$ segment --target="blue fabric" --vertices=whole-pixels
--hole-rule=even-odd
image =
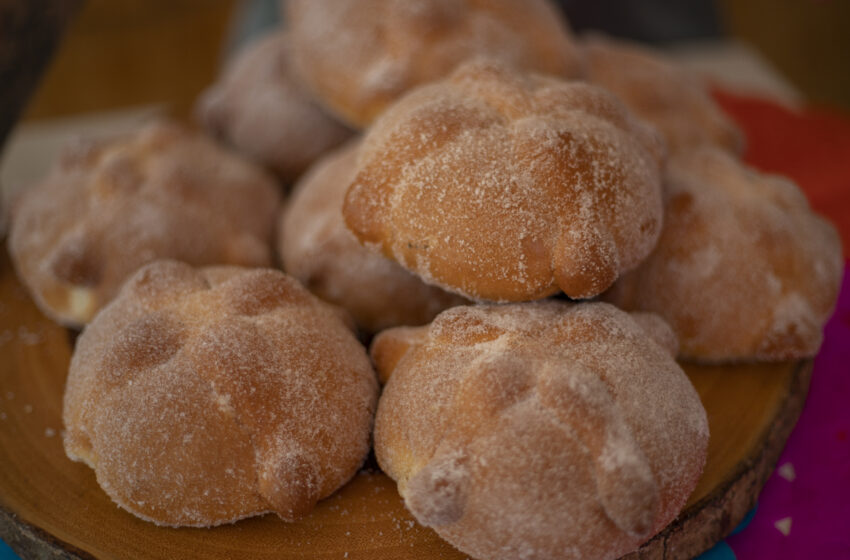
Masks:
[[[0,540],[0,560],[20,560],[19,556],[15,554],[15,553],[4,541]]]
[[[725,541],[722,541],[714,547],[696,558],[695,560],[736,560],[736,555]]]
[[[724,541],[720,542],[712,548],[696,558],[695,560],[736,560],[736,555],[729,545]],[[729,534],[734,535],[744,530],[754,517],[757,509],[757,504],[753,509],[749,511],[739,525]]]
[[[739,533],[743,530],[749,525],[756,513],[758,503],[748,513],[741,522],[729,535],[735,535]]]

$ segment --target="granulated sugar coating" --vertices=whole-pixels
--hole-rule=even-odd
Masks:
[[[195,265],[228,264],[265,267],[271,263],[271,243],[280,195],[273,179],[249,163],[223,151],[204,138],[170,123],[153,123],[125,136],[99,141],[80,140],[68,147],[48,178],[26,190],[13,209],[9,249],[19,276],[45,314],[66,325],[79,326],[88,322],[100,308],[115,296],[124,280],[143,265],[159,258],[175,258]]]
[[[293,59],[303,80],[327,106],[354,125],[365,127],[397,98],[411,88],[446,76],[461,62],[477,56],[487,56],[521,68],[568,78],[578,77],[582,72],[581,60],[568,28],[557,9],[545,0],[334,0],[288,0],[286,21],[293,33]]]
[[[310,94],[296,81],[290,60],[290,41],[287,33],[275,32],[249,45],[232,60],[218,83],[205,92],[197,106],[198,118],[211,134],[231,145],[248,157],[270,168],[284,181],[293,181],[320,155],[340,144],[352,135],[352,131],[332,117],[317,105]]]
[[[380,467],[395,480],[408,508],[419,521],[470,556],[495,560],[616,558],[631,551],[669,523],[681,510],[700,476],[705,461],[708,438],[707,417],[696,392],[665,346],[674,338],[662,320],[642,314],[638,320],[606,303],[536,303],[458,307],[441,313],[429,327],[390,329],[376,337],[371,352],[381,377],[388,380],[379,403],[375,429],[375,450]]]
[[[169,526],[212,526],[271,511],[288,521],[309,513],[316,501],[328,496],[353,476],[367,454],[378,386],[367,354],[334,309],[316,299],[295,281],[277,270],[224,267],[197,270],[176,261],[158,261],[139,270],[79,337],[71,363],[64,402],[65,448],[69,457],[91,465],[101,486],[118,505],[144,519]]]
[[[476,300],[519,301],[543,298],[561,289],[572,298],[590,298],[608,288],[619,274],[636,266],[652,250],[661,229],[662,203],[660,176],[664,149],[655,131],[636,122],[613,96],[594,86],[535,75],[524,75],[492,61],[478,60],[464,64],[449,79],[414,90],[390,108],[367,133],[359,155],[357,173],[346,196],[343,212],[348,226],[364,244],[373,245],[427,281]]]
[[[418,325],[430,322],[441,310],[469,302],[463,298],[428,285],[393,261],[362,246],[345,226],[342,215],[343,199],[354,174],[358,145],[353,143],[319,161],[298,184],[285,211],[281,215],[278,246],[286,271],[299,280],[316,295],[349,311],[359,326],[369,332],[378,332],[386,328],[402,325]]]
[[[836,302],[843,266],[839,236],[833,226],[812,212],[802,192],[786,178],[758,174],[719,149],[706,148],[671,159],[666,180],[665,226],[658,244],[651,256],[635,270],[623,276],[604,297],[611,302],[627,310],[643,310],[657,313],[668,321],[678,335],[683,357],[707,362],[798,359],[816,354],[822,340],[822,329]]]
[[[673,61],[645,46],[595,35],[583,39],[581,44],[586,63],[588,81],[603,87],[617,95],[634,114],[655,126],[665,135],[670,152],[684,152],[705,144],[712,144],[736,154],[742,153],[744,141],[742,132],[712,99],[707,89],[698,77]]]

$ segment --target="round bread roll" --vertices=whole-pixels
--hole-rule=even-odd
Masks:
[[[658,246],[649,258],[635,270],[623,276],[604,297],[621,308],[654,312],[666,319],[679,337],[682,357],[707,362],[796,359],[816,355],[822,340],[822,328],[835,305],[844,265],[839,237],[833,226],[812,212],[802,192],[786,178],[759,174],[719,149],[706,148],[671,159],[666,179],[665,224]]]
[[[406,506],[418,520],[469,556],[487,560],[617,558],[632,551],[667,524],[680,512],[702,472],[708,441],[707,418],[696,391],[671,356],[669,327],[656,317],[643,316],[638,320],[605,303],[568,304],[551,301],[501,306],[462,306],[441,313],[429,327],[391,329],[378,335],[371,352],[381,377],[389,378],[379,402],[375,430],[375,452],[381,468],[396,481]]]
[[[212,526],[272,511],[287,521],[301,517],[353,476],[367,454],[378,386],[367,354],[335,310],[311,295],[294,280],[276,270],[223,267],[196,269],[175,261],[157,261],[139,270],[79,337],[71,363],[64,401],[65,448],[69,458],[91,465],[103,490],[121,507],[143,519],[167,526]]]
[[[608,288],[622,271],[631,269],[650,253],[661,230],[662,206],[661,184],[662,144],[655,131],[635,121],[612,95],[595,86],[518,72],[496,62],[481,60],[467,62],[446,80],[418,88],[401,99],[374,124],[364,139],[354,180],[346,196],[343,212],[347,224],[362,243],[378,245],[383,253],[431,283],[476,300],[520,301],[544,298],[562,289],[571,298],[591,298]]]
[[[290,0],[286,3],[288,24],[292,29],[294,62],[304,81],[330,109],[355,126],[365,127],[392,102],[410,88],[444,77],[463,61],[476,56],[492,57],[522,68],[569,78],[580,76],[582,69],[579,54],[568,28],[557,9],[546,0],[321,0]]]
[[[80,140],[69,146],[48,177],[24,192],[13,209],[9,248],[17,272],[41,309],[54,320],[70,326],[84,325],[116,294],[125,279],[143,265],[159,258],[175,258],[195,265],[216,264],[267,266],[272,262],[271,244],[280,196],[274,180],[255,166],[221,150],[208,140],[170,123],[156,122],[125,136],[99,141]]]
[[[393,261],[360,245],[344,224],[341,210],[345,194],[353,177],[359,144],[351,143],[317,163],[298,183],[285,210],[281,213],[278,248],[286,271],[300,281],[314,294],[349,311],[359,326],[366,331],[374,333],[390,327],[402,325],[419,325],[430,322],[441,310],[468,303],[465,299],[428,285]]]
[[[340,144],[352,135],[352,131],[329,115],[314,102],[308,92],[296,81],[290,62],[290,39],[286,32],[277,31],[249,45],[230,62],[220,80],[200,97],[197,109],[198,118],[210,134],[230,145],[248,157],[270,168],[284,181],[292,182],[320,155]]]
[[[617,95],[634,114],[655,126],[663,133],[671,152],[686,151],[705,144],[711,144],[737,154],[743,152],[744,140],[743,133],[713,100],[700,79],[685,68],[666,58],[660,53],[642,45],[595,35],[584,37],[581,43],[586,64],[587,80],[603,87]]]

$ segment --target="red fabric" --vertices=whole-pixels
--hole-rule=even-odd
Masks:
[[[799,558],[850,558],[850,446],[848,442],[850,423],[848,362],[850,358],[850,266],[848,262],[836,312],[826,327],[823,345],[814,363],[810,390],[805,408],[777,464],[781,468],[773,473],[761,493],[755,514],[747,527],[702,556],[700,560],[795,560]],[[747,137],[746,162],[762,170],[789,176],[805,191],[814,209],[827,217],[837,226],[843,241],[845,256],[850,255],[850,119],[838,113],[816,109],[794,111],[769,101],[718,92],[714,95],[722,106],[743,128]]]
[[[828,218],[836,225],[841,235],[845,256],[850,255],[850,118],[833,111],[807,108],[798,112],[766,100],[717,91],[715,97],[722,107],[744,130],[747,140],[747,148],[743,159],[760,170],[787,176],[796,182],[806,193],[814,209]]]

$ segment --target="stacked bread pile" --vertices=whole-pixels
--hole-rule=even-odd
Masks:
[[[288,29],[273,33],[241,53],[199,103],[200,122],[224,147],[174,124],[154,123],[127,137],[75,145],[43,183],[29,190],[17,205],[9,244],[18,272],[46,313],[69,326],[85,326],[73,356],[65,397],[66,453],[93,466],[102,487],[123,509],[161,525],[211,526],[270,511],[296,520],[352,477],[371,448],[418,521],[473,558],[615,558],[636,549],[678,515],[702,472],[708,439],[707,418],[695,390],[674,358],[711,362],[796,359],[816,354],[839,287],[842,254],[835,229],[811,211],[796,185],[741,164],[742,137],[694,76],[642,48],[598,37],[575,39],[553,6],[542,0],[292,0],[285,5]],[[296,183],[282,211],[278,183]],[[370,360],[354,333],[373,337]],[[271,268],[275,243],[285,274]]]

